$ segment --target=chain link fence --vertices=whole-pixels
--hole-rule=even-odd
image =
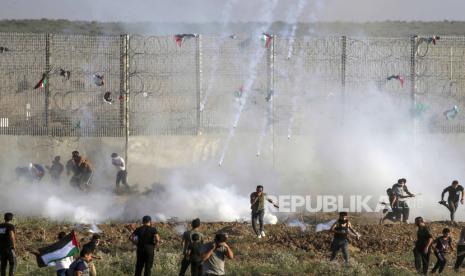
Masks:
[[[332,37],[308,37],[296,38],[236,36],[214,36],[186,34],[175,36],[91,36],[81,35],[0,33],[0,134],[15,135],[49,135],[55,137],[111,137],[157,135],[195,135],[203,133],[224,133],[231,128],[238,110],[249,120],[237,129],[243,132],[256,132],[268,127],[279,136],[298,134],[305,124],[303,113],[311,111],[312,101],[342,101],[356,94],[365,93],[372,87],[395,96],[401,101],[412,100],[412,115],[418,130],[433,132],[465,132],[465,115],[460,111],[464,107],[465,69],[465,37],[367,38]]]

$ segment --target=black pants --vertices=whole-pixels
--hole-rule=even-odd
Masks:
[[[451,221],[454,221],[455,217],[455,213],[458,207],[459,203],[459,201],[448,200],[448,202],[443,204],[449,209],[450,215]]]
[[[437,259],[437,261],[431,272],[434,273],[437,271],[440,273],[443,271],[446,265],[447,261],[443,252],[434,252],[435,255]]]
[[[191,262],[191,276],[202,276],[202,263],[200,262]]]
[[[456,261],[454,267],[454,269],[458,270],[462,264],[465,258],[465,245],[458,245],[457,248],[457,256]]]
[[[2,249],[0,252],[0,266],[1,276],[7,276],[6,272],[7,264],[9,264],[9,276],[13,276],[15,273],[17,261],[16,263],[16,257],[15,253],[13,249]]]
[[[426,275],[428,273],[430,254],[430,252],[429,251],[426,255],[423,251],[423,249],[419,249],[415,247],[413,251],[415,262],[415,267],[418,273]]]
[[[149,276],[151,275],[151,271],[154,261],[154,250],[152,249],[145,249],[143,250],[137,250],[136,256],[137,258],[136,263],[135,276],[141,276],[142,274],[142,270],[144,270],[144,276]]]
[[[125,170],[123,171],[119,171],[117,172],[116,181],[116,187],[118,190],[121,182],[122,182],[125,187],[128,188],[129,188],[127,181],[127,171]]]
[[[409,217],[409,207],[406,201],[398,201],[393,207],[393,211],[395,214],[396,219],[400,221],[401,216],[402,217],[402,221],[406,223]]]
[[[252,226],[254,231],[256,235],[259,235],[263,230],[263,226],[264,210],[259,210],[255,212],[253,210],[252,213]],[[257,229],[256,222],[257,218],[259,222],[259,232]]]
[[[332,241],[331,248],[331,254],[330,261],[332,261],[335,259],[337,254],[339,250],[342,250],[343,257],[345,262],[348,263],[349,259],[348,242],[348,240],[346,239],[335,239]]]
[[[179,274],[179,276],[184,276],[190,264],[190,260],[188,258],[184,257],[181,262],[181,268]]]

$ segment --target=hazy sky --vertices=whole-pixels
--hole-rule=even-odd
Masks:
[[[225,16],[223,11],[228,3],[233,3],[231,14],[231,21],[260,21],[262,15],[258,14],[258,10],[263,10],[272,0],[143,0],[1,0],[0,19],[38,19],[42,18],[57,19],[109,21],[126,21],[130,22],[141,21],[168,22],[194,22],[221,21]],[[465,20],[465,0],[305,0],[277,0],[278,4],[273,12],[273,20],[286,20],[289,10],[297,7],[298,2],[306,2],[306,6],[300,16],[298,21],[307,21],[311,18],[323,21],[363,21],[406,20],[440,21],[445,20]]]

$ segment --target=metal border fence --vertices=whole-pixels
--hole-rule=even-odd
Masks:
[[[242,104],[255,105],[254,109],[243,108],[246,117],[256,117],[256,111],[263,113],[278,135],[290,135],[290,124],[301,125],[298,110],[306,108],[307,102],[301,100],[304,96],[302,91],[315,90],[315,98],[331,96],[342,101],[356,91],[364,91],[373,86],[403,100],[411,101],[413,119],[416,129],[431,132],[465,132],[465,115],[458,111],[464,106],[465,92],[465,37],[416,36],[411,38],[302,37],[292,39],[264,34],[259,38],[245,35],[215,36],[184,34],[173,36],[142,36],[138,35],[100,36],[53,34],[0,33],[0,135],[47,135],[57,137],[121,137],[133,135],[196,135],[200,133],[223,133],[231,127],[231,116]],[[255,132],[263,126],[260,118],[242,127],[242,132]],[[450,110],[453,117],[443,116]],[[47,82],[41,86],[39,80]]]

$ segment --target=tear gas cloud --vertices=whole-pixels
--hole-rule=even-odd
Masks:
[[[407,184],[413,193],[422,193],[423,207],[412,209],[411,217],[421,215],[428,219],[444,219],[448,214],[446,208],[437,208],[440,192],[454,179],[465,180],[465,173],[462,168],[464,151],[462,135],[446,134],[419,134],[413,130],[410,98],[396,93],[388,93],[374,83],[361,87],[347,87],[343,98],[338,80],[330,84],[317,74],[310,77],[299,57],[298,49],[286,46],[283,54],[294,69],[276,68],[276,80],[287,84],[276,87],[271,102],[264,101],[267,92],[259,88],[260,81],[255,78],[264,51],[252,51],[244,60],[247,76],[238,83],[232,84],[237,88],[243,84],[248,97],[240,107],[232,96],[229,108],[221,111],[225,114],[229,132],[194,136],[162,137],[131,137],[129,144],[129,183],[138,187],[138,192],[120,196],[113,194],[115,170],[110,161],[110,152],[123,152],[123,139],[88,138],[73,142],[67,138],[41,145],[52,138],[41,137],[2,137],[5,154],[0,157],[1,177],[0,209],[28,216],[39,216],[82,223],[96,223],[111,220],[135,220],[148,213],[157,220],[188,220],[197,217],[204,221],[235,221],[248,220],[250,216],[249,196],[259,184],[265,186],[265,192],[274,195],[371,195],[376,197],[385,195],[385,190],[400,178],[407,177]],[[14,180],[14,167],[32,162],[45,164],[52,155],[60,154],[64,163],[70,156],[70,152],[76,149],[91,160],[96,168],[94,185],[88,194],[69,188],[68,178],[63,177],[60,187],[50,183],[47,175],[39,184],[22,183]],[[261,1],[261,17],[271,24],[276,2]],[[272,223],[290,214],[280,214],[269,205],[265,221]],[[208,85],[212,97],[221,90],[217,87],[226,80],[217,71],[218,79]],[[266,111],[269,106],[287,111],[280,117],[266,118],[271,115]],[[303,2],[298,0],[288,14],[301,14]],[[93,115],[89,110],[81,109],[83,119],[90,122]],[[205,111],[212,107],[215,102],[207,101]],[[268,31],[260,27],[253,36]],[[458,214],[458,219],[464,219],[463,214]],[[295,30],[289,30],[291,37]],[[289,105],[284,107],[287,98]],[[311,14],[313,20],[317,15]],[[260,155],[256,156],[258,147]]]

